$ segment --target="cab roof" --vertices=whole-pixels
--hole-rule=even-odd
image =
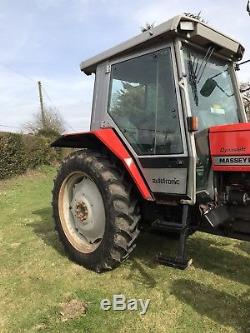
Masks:
[[[177,36],[184,38],[198,45],[206,47],[212,44],[217,45],[217,53],[235,61],[242,59],[244,52],[244,48],[240,43],[202,22],[187,16],[179,15],[181,16],[176,16],[171,19],[124,42],[101,53],[84,61],[80,64],[80,68],[85,74],[89,75],[95,72],[97,65],[105,61],[122,56],[132,51],[144,48],[162,40],[167,41],[172,39]]]

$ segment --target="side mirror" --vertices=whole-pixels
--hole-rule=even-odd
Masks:
[[[202,87],[200,91],[200,94],[205,97],[209,97],[217,86],[217,82],[214,79],[210,78],[209,79],[208,78]]]

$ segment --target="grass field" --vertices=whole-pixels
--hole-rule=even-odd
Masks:
[[[0,183],[0,332],[106,332],[238,332],[250,332],[250,244],[198,233],[190,238],[188,245],[190,255],[194,261],[193,267],[185,271],[179,271],[156,264],[153,259],[157,252],[166,252],[173,241],[159,236],[143,233],[139,239],[137,247],[131,258],[114,271],[99,275],[76,265],[67,258],[54,230],[50,206],[52,182],[55,172],[53,168],[47,168],[34,173],[4,182]],[[100,301],[104,298],[111,298],[113,294],[123,294],[129,298],[152,299],[148,311],[143,317],[137,312],[124,312],[104,311],[100,309]],[[88,305],[86,314],[74,319],[62,320],[62,303],[67,304],[72,300],[79,300]]]

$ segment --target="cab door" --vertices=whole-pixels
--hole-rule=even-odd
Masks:
[[[121,61],[117,61],[111,65],[110,83],[108,109],[108,121],[113,124],[133,155],[155,197],[160,199],[165,197],[174,196],[186,197],[187,191],[188,157],[179,93],[174,68],[174,53],[172,47],[169,45],[137,56],[131,56]]]

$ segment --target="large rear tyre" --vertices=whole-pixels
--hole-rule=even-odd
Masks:
[[[87,268],[99,272],[112,269],[118,266],[122,261],[126,259],[135,247],[135,241],[139,233],[138,224],[140,217],[140,212],[137,203],[137,198],[133,192],[133,188],[118,169],[108,158],[94,151],[85,150],[81,150],[71,154],[63,161],[54,183],[52,207],[53,205],[53,214],[57,231],[66,251],[73,260]]]

